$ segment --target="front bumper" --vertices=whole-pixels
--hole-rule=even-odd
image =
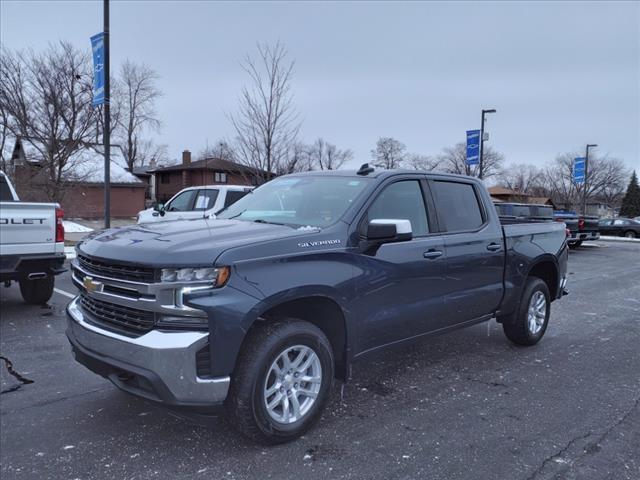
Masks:
[[[196,373],[196,353],[208,344],[208,333],[192,331],[168,332],[153,330],[141,336],[133,338],[104,330],[87,322],[76,297],[67,307],[68,325],[66,333],[77,361],[96,373],[108,379],[122,390],[173,407],[194,407],[200,409],[218,408],[226,398],[230,382],[230,376],[212,378],[199,378]]]

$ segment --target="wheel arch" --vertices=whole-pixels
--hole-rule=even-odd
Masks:
[[[552,301],[556,298],[559,285],[559,270],[556,258],[551,255],[543,255],[531,264],[527,273],[527,277],[536,277],[542,279],[546,284],[549,290],[550,296]]]
[[[340,299],[326,292],[317,292],[313,293],[302,291],[293,296],[289,291],[284,299],[279,295],[263,300],[254,310],[239,351],[243,348],[249,331],[259,325],[280,318],[294,318],[306,321],[315,325],[326,335],[332,347],[335,364],[335,376],[345,381],[349,377],[351,358],[351,350],[348,342],[352,338],[349,331],[348,310]]]

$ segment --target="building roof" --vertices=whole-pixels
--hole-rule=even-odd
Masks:
[[[153,172],[167,172],[187,170],[216,170],[226,172],[233,172],[249,174],[254,174],[259,173],[266,174],[267,172],[263,171],[224,159],[211,157],[194,161],[186,165],[182,163],[175,165],[157,168]]]
[[[500,186],[494,186],[488,188],[490,195],[503,195],[524,196],[529,196],[528,194]]]
[[[78,183],[104,183],[104,150],[99,146],[85,146],[75,151],[69,158],[62,172],[62,177],[67,181]],[[126,162],[120,148],[112,145],[110,159],[110,179],[111,183],[139,185],[145,186],[140,180],[126,169]],[[42,155],[30,142],[18,139],[16,143],[12,157],[14,164],[25,162],[35,167],[42,165]]]

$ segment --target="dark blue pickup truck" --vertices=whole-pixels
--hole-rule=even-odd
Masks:
[[[502,225],[483,183],[470,177],[409,171],[375,171],[365,165],[358,171],[311,172],[280,177],[263,185],[212,218],[139,225],[99,232],[78,245],[71,275],[81,293],[68,305],[68,335],[76,360],[124,390],[173,408],[203,413],[224,406],[238,428],[249,437],[271,444],[296,438],[315,422],[327,401],[335,377],[348,380],[352,363],[380,350],[496,318],[512,343],[534,346],[544,335],[550,315],[550,304],[565,293],[568,253],[564,225],[552,222]]]

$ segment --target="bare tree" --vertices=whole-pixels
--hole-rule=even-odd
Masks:
[[[250,85],[242,89],[239,110],[231,119],[237,138],[237,146],[236,150],[238,161],[253,169],[262,181],[269,180],[273,172],[288,171],[291,161],[288,156],[295,152],[296,139],[300,126],[298,114],[294,106],[291,85],[294,63],[287,60],[287,51],[280,42],[270,45],[257,44],[258,56],[257,60],[248,55],[242,65],[250,80]]]
[[[459,174],[473,176],[478,176],[479,172],[479,165],[469,166],[466,162],[466,145],[463,141],[454,146],[445,148],[442,153],[438,157],[440,168],[449,173]],[[483,157],[483,178],[487,178],[496,175],[500,172],[504,158],[502,153],[495,151],[492,147],[488,146],[484,148]]]
[[[535,195],[542,194],[543,186],[544,173],[542,169],[533,165],[525,164],[511,164],[500,171],[497,176],[500,184],[505,187],[519,193]]]
[[[411,154],[407,156],[405,164],[406,167],[416,170],[427,171],[432,171],[438,169],[440,165],[439,159],[424,155],[420,154]]]
[[[376,148],[370,152],[375,166],[386,169],[395,169],[401,167],[406,158],[406,147],[402,142],[390,137],[380,137],[376,143]]]
[[[5,108],[2,102],[0,102],[0,170],[7,172],[7,169],[11,154],[9,149],[10,147],[8,143],[10,134],[8,126],[8,116]]]
[[[85,144],[94,138],[96,125],[95,112],[91,104],[92,99],[91,70],[88,54],[77,49],[67,42],[52,44],[45,52],[21,51],[16,52],[5,49],[0,57],[0,102],[7,118],[6,127],[13,137],[19,137],[34,149],[41,166],[40,174],[43,179],[44,194],[53,201],[60,201],[64,194],[65,176],[73,170],[74,163],[82,157],[74,154]]]
[[[211,145],[207,142],[206,146],[199,152],[197,158],[199,159],[212,158],[216,158],[234,162],[236,161],[236,155],[233,146],[229,144],[226,140],[220,140]]]
[[[125,59],[120,71],[119,90],[121,97],[121,110],[119,119],[121,142],[127,165],[130,171],[136,166],[142,164],[141,151],[142,136],[145,130],[158,131],[161,124],[156,109],[156,102],[163,94],[156,85],[159,76],[154,70],[144,64],[140,65]]]
[[[587,201],[597,199],[610,205],[616,203],[620,200],[625,187],[625,181],[628,176],[628,171],[623,162],[615,158],[594,155],[589,157],[588,182],[586,186],[586,193]],[[569,209],[579,209],[584,193],[585,185],[575,183],[573,179],[573,168],[574,158],[579,157],[579,152],[560,154],[544,171],[544,185],[556,203],[562,204]]]
[[[307,147],[310,158],[310,167],[314,169],[325,170],[336,170],[341,168],[349,161],[353,158],[353,152],[348,149],[342,150],[337,148],[336,145],[330,143],[319,137],[313,144]]]

